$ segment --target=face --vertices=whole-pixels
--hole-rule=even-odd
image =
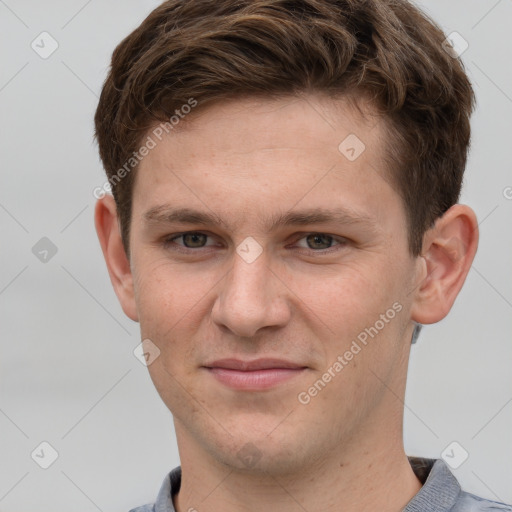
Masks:
[[[283,472],[305,462],[317,461],[359,438],[371,439],[377,430],[382,434],[398,416],[399,401],[385,389],[403,384],[412,328],[410,295],[417,272],[416,260],[408,253],[405,211],[401,199],[386,175],[382,161],[386,129],[375,119],[365,119],[343,101],[311,96],[276,100],[237,100],[210,107],[162,139],[139,164],[134,190],[130,244],[135,303],[143,339],[149,339],[161,353],[148,367],[154,384],[174,417],[180,451],[195,452],[238,468],[254,465],[266,471]]]

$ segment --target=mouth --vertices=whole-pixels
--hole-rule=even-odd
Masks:
[[[308,367],[288,361],[275,359],[259,359],[251,361],[243,361],[235,359],[223,359],[204,365],[204,367],[216,380],[228,387],[239,390],[252,391],[257,391],[271,388],[283,383],[303,373]]]

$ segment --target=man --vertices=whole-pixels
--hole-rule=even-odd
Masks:
[[[173,415],[181,464],[166,477],[155,503],[135,511],[343,511],[512,510],[509,506],[485,500],[463,492],[443,461],[406,457],[401,433],[409,348],[421,325],[438,322],[448,314],[471,266],[479,242],[475,212],[458,202],[470,138],[469,120],[474,104],[473,91],[460,61],[447,49],[443,32],[414,6],[402,0],[241,0],[174,0],[163,3],[116,48],[95,117],[97,141],[112,192],[97,202],[96,227],[114,288],[126,315],[140,323],[144,351],[152,381]]]

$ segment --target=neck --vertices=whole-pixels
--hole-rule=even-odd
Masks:
[[[180,457],[182,461],[182,482],[180,490],[174,501],[177,512],[198,510],[202,512],[250,510],[254,512],[277,510],[284,512],[302,510],[313,510],[354,512],[364,510],[378,509],[382,512],[400,512],[420,489],[422,485],[415,475],[405,454],[401,435],[382,435],[382,423],[375,422],[374,430],[379,431],[378,442],[370,442],[372,429],[361,431],[358,436],[344,443],[338,452],[332,452],[317,463],[297,468],[292,474],[251,473],[222,465],[212,459],[203,452],[197,453],[193,443],[180,443]],[[401,433],[401,420],[398,420],[397,430]],[[183,433],[177,424],[177,434]]]

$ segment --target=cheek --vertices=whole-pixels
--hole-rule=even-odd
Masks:
[[[190,403],[190,393],[194,394],[193,383],[189,377],[195,370],[193,364],[195,347],[190,342],[199,323],[196,319],[202,312],[203,304],[201,300],[205,295],[205,285],[175,270],[166,262],[157,263],[144,267],[136,288],[136,297],[139,313],[139,320],[142,339],[149,339],[158,347],[159,355],[148,367],[149,374],[164,403],[174,411],[194,409],[194,402]],[[189,392],[183,392],[184,385]]]
[[[371,384],[368,379],[376,380],[375,376],[371,375],[370,368],[377,373],[387,373],[400,353],[403,329],[407,322],[406,315],[407,307],[399,291],[400,272],[383,263],[374,260],[371,264],[366,265],[360,262],[349,266],[333,268],[332,275],[311,279],[309,275],[296,280],[294,290],[304,303],[301,307],[303,314],[308,317],[310,322],[309,329],[322,346],[325,368],[320,369],[327,371],[341,356],[343,368],[331,389],[341,388],[354,394],[353,399],[363,399],[361,395]],[[377,380],[374,384],[379,388]]]
[[[327,332],[345,337],[346,335],[365,328],[370,323],[374,323],[398,298],[398,292],[395,285],[396,280],[390,272],[384,272],[379,262],[375,260],[366,264],[362,262],[334,266],[330,269],[320,269],[316,272],[301,273],[296,272],[293,278],[293,290],[302,304],[301,310],[306,312],[310,310],[314,314],[312,318],[323,324]]]
[[[182,320],[194,315],[201,307],[213,285],[207,277],[196,273],[184,272],[182,268],[178,268],[165,259],[161,259],[138,267],[135,290],[135,294],[140,317],[141,328],[151,328],[156,327],[160,330],[173,327],[183,328]]]

